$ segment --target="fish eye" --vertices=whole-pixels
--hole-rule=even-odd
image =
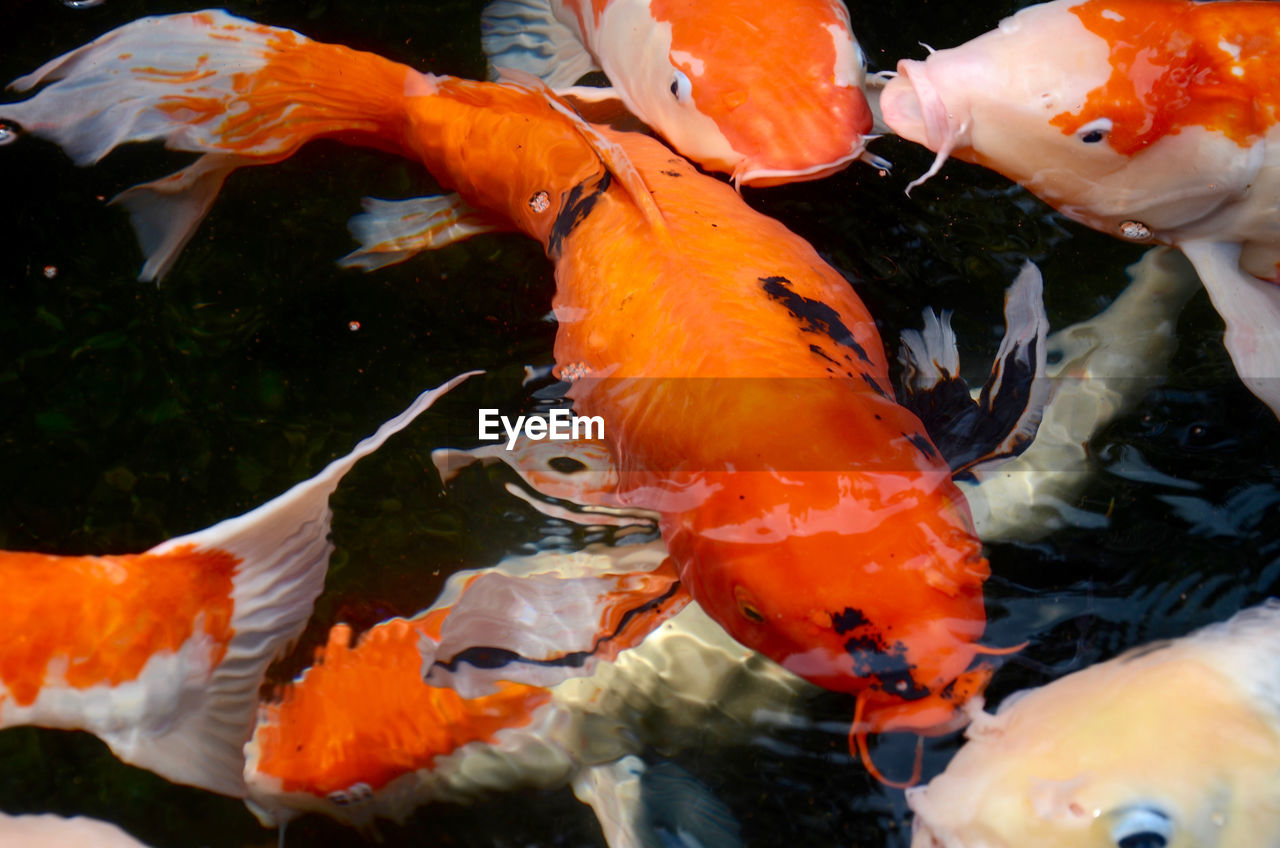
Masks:
[[[679,70],[675,70],[673,78],[670,86],[670,90],[672,94],[679,103],[684,103],[689,101],[692,93],[691,88],[691,82],[686,74]]]
[[[1107,118],[1099,118],[1084,125],[1077,131],[1077,135],[1082,142],[1090,144],[1094,144],[1103,141],[1112,128],[1113,124],[1111,120]]]
[[[1151,807],[1135,807],[1118,813],[1111,827],[1110,835],[1117,848],[1166,848],[1173,836],[1173,822],[1164,812]]]
[[[745,618],[756,623],[762,623],[766,620],[753,601],[748,598],[745,591],[740,588],[735,591],[735,595],[739,611]]]

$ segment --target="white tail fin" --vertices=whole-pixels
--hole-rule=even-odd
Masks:
[[[141,278],[156,279],[163,275],[206,213],[227,175],[237,167],[278,162],[315,137],[338,133],[379,138],[382,145],[399,143],[398,105],[403,101],[408,75],[427,87],[426,77],[378,56],[314,42],[289,30],[264,26],[214,9],[195,13],[144,18],[121,27],[15,81],[11,87],[22,92],[47,83],[33,98],[0,106],[0,120],[16,123],[23,131],[58,143],[78,165],[93,165],[120,144],[161,139],[169,149],[211,154],[175,174],[124,192],[116,201],[127,206],[147,259]]]
[[[251,512],[188,535],[166,541],[147,553],[161,554],[186,546],[227,551],[242,559],[233,580],[233,636],[206,686],[183,692],[173,723],[162,735],[141,727],[98,733],[123,760],[152,770],[167,778],[230,795],[243,796],[243,747],[253,731],[261,683],[269,664],[292,644],[304,627],[323,586],[332,545],[328,540],[331,516],[328,499],[346,473],[455,386],[476,372],[469,372],[420,395],[411,406],[359,443],[349,454],[328,464],[320,473]]]

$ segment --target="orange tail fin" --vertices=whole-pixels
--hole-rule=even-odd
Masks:
[[[23,638],[0,641],[0,726],[27,724],[89,731],[103,739],[122,760],[151,770],[168,779],[235,796],[244,795],[243,748],[253,728],[261,683],[269,664],[300,634],[322,589],[331,552],[329,496],[353,465],[403,428],[463,377],[423,394],[406,410],[317,474],[255,510],[131,556],[64,557],[0,551],[0,619]]]
[[[91,165],[125,142],[163,139],[168,148],[206,154],[194,164],[170,176],[128,190],[115,199],[128,208],[147,258],[141,279],[161,278],[204,216],[229,172],[240,166],[280,161],[314,137],[338,135],[355,142],[393,150],[401,149],[406,87],[420,94],[432,90],[430,78],[376,55],[311,41],[293,31],[256,24],[215,9],[196,13],[144,18],[107,33],[91,43],[55,59],[11,85],[21,92],[49,82],[36,96],[19,103],[0,105],[0,118],[60,145],[78,165]]]

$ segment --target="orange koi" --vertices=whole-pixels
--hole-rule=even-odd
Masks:
[[[588,124],[534,78],[497,84],[426,75],[385,59],[212,11],[139,20],[48,64],[16,84],[23,89],[51,82],[30,100],[0,107],[0,117],[59,143],[81,164],[95,161],[120,142],[155,138],[204,156],[177,175],[130,189],[122,198],[150,255],[142,276],[153,277],[169,266],[232,168],[281,160],[312,138],[327,135],[396,151],[423,163],[453,196],[395,202],[373,201],[352,227],[363,245],[344,262],[374,268],[479,232],[514,228],[540,241],[556,265],[557,368],[578,413],[603,417],[621,504],[658,512],[672,574],[644,573],[564,595],[554,581],[482,580],[468,586],[439,644],[425,653],[429,680],[475,697],[502,680],[548,685],[628,646],[691,597],[735,638],[818,685],[859,696],[853,738],[891,729],[929,730],[952,723],[957,703],[982,688],[991,671],[974,660],[993,651],[977,643],[986,625],[981,586],[990,572],[950,468],[916,416],[892,398],[887,361],[873,320],[844,278],[792,231],[749,208],[729,185],[700,173],[653,138]],[[189,69],[204,55],[217,75],[190,82],[167,82],[139,68]]]
[[[242,748],[253,729],[260,685],[270,663],[290,646],[303,629],[323,585],[331,550],[329,497],[348,470],[464,378],[460,377],[420,396],[413,405],[315,476],[253,511],[134,555],[62,557],[38,553],[0,552],[0,577],[7,588],[0,600],[0,615],[21,635],[0,644],[0,728],[26,724],[87,731],[104,740],[121,760],[149,769],[170,780],[237,797],[245,795]]]
[[[419,641],[441,639],[442,625],[455,610],[439,602],[411,619],[397,618],[377,624],[351,645],[351,628],[337,624],[314,664],[262,708],[256,732],[246,750],[247,803],[265,826],[283,826],[302,813],[317,812],[372,833],[379,817],[402,821],[418,806],[433,801],[464,803],[499,792],[531,788],[555,788],[571,783],[581,799],[595,808],[608,845],[648,844],[635,835],[645,827],[635,794],[620,790],[646,770],[635,755],[648,743],[670,747],[685,736],[704,738],[712,721],[719,740],[755,735],[760,710],[792,716],[799,701],[817,689],[734,642],[695,606],[688,606],[615,663],[600,664],[592,677],[568,679],[552,689],[503,682],[490,694],[468,699],[448,687],[429,687],[421,683]],[[495,573],[551,573],[570,577],[661,567],[667,555],[661,543],[509,558],[490,569],[453,575],[443,597],[458,597],[464,583]]]
[[[1198,2],[1179,0],[1057,0],[1023,9],[994,30],[958,47],[934,52],[924,61],[902,61],[879,99],[884,118],[893,131],[938,153],[933,166],[914,186],[935,173],[949,155],[983,165],[1017,181],[1074,220],[1128,241],[1177,245],[1191,260],[1226,326],[1225,343],[1243,383],[1280,416],[1280,217],[1274,200],[1280,190],[1280,10],[1275,2]]]
[[[677,151],[707,168],[731,174],[735,183],[761,186],[820,178],[842,169],[863,154],[873,118],[862,90],[865,60],[852,31],[845,4],[836,0],[720,0],[714,2],[611,0],[499,0],[486,7],[482,20],[483,44],[495,75],[505,68],[528,72],[583,101],[618,98],[630,111],[659,132]],[[603,69],[613,88],[570,87],[584,74]]]

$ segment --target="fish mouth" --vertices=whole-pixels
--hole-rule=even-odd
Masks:
[[[967,131],[967,122],[954,124],[942,98],[929,76],[926,61],[903,60],[898,63],[898,75],[886,84],[880,95],[879,106],[883,122],[897,135],[925,146],[937,154],[933,163],[927,172],[909,184],[907,191],[924,182],[938,172]]]
[[[842,170],[855,160],[864,157],[867,137],[861,135],[855,142],[850,152],[833,160],[803,168],[790,169],[770,166],[764,163],[745,159],[733,170],[732,179],[736,186],[766,187],[797,182],[817,180],[838,172]]]

